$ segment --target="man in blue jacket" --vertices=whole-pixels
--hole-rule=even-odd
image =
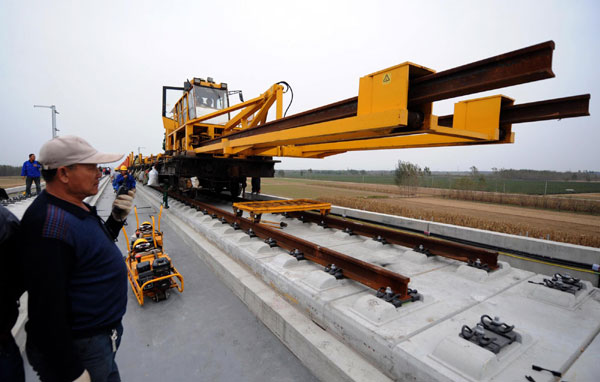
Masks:
[[[35,182],[36,188],[36,193],[39,195],[41,191],[40,180],[40,170],[41,166],[39,162],[35,160],[36,158],[33,153],[29,155],[29,160],[24,162],[22,169],[21,176],[26,179],[26,196],[31,196],[31,188],[32,182]]]
[[[116,175],[116,176],[113,182],[113,187],[115,192],[117,192],[121,186],[125,186],[129,190],[135,189],[136,185],[136,181],[132,175],[128,174],[128,170],[126,166],[122,165],[119,169],[120,173]]]
[[[115,162],[123,155],[100,153],[84,140],[75,136],[61,136],[45,143],[40,150],[40,160],[43,166],[42,174],[46,182],[46,188],[29,207],[21,220],[20,238],[22,263],[25,270],[25,287],[29,294],[26,350],[28,360],[43,381],[120,381],[115,355],[120,344],[123,329],[121,321],[126,310],[127,296],[127,271],[121,252],[114,242],[132,207],[134,191],[118,196],[113,203],[111,215],[104,221],[97,215],[96,208],[83,202],[86,197],[97,193],[100,176],[97,164]]]

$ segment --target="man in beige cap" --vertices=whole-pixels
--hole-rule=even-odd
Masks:
[[[100,153],[84,140],[75,136],[62,136],[46,142],[41,148],[39,157],[46,188],[27,209],[21,222],[21,237],[25,282],[29,295],[26,351],[29,361],[43,381],[121,381],[114,357],[120,342],[123,329],[120,322],[126,310],[127,292],[127,271],[120,251],[114,242],[132,207],[134,191],[118,196],[113,204],[111,215],[105,222],[97,215],[96,208],[85,203],[84,198],[97,194],[100,175],[97,164],[116,162],[123,155]]]

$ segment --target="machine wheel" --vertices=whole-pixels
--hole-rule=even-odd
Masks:
[[[168,298],[168,296],[165,291],[157,291],[153,297],[151,298],[155,301],[153,302],[158,302],[164,300]]]

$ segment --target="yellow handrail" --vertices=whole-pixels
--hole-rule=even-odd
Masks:
[[[152,237],[155,249],[157,246],[155,234],[155,221],[154,216],[151,216],[152,220]]]
[[[158,218],[158,231],[161,232],[161,218],[163,209],[163,205],[161,204],[159,213]]]
[[[128,238],[124,225],[122,228],[122,232],[124,233],[125,241],[127,245],[127,251],[130,252],[131,250],[129,242],[129,238]]]

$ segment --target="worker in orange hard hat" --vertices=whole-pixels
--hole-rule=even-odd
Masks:
[[[120,173],[116,176],[113,182],[113,188],[116,193],[122,185],[127,190],[136,189],[136,183],[134,177],[129,174],[126,166],[122,165],[118,169]]]

